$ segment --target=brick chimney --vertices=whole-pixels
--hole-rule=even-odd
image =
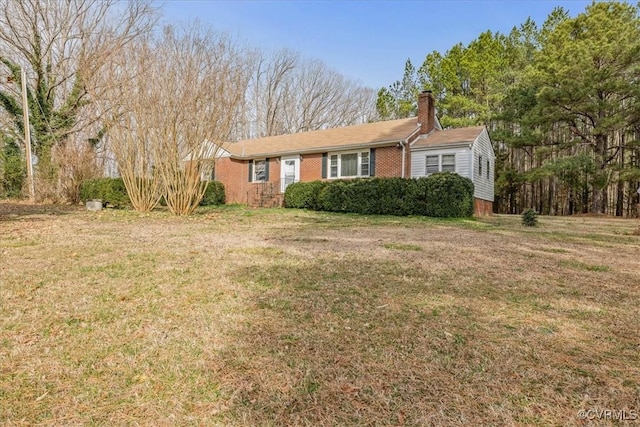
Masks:
[[[418,121],[421,125],[420,134],[427,134],[435,128],[435,112],[434,99],[432,95],[432,91],[427,90],[420,93],[418,97]]]

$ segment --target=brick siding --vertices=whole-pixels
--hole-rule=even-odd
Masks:
[[[300,169],[300,182],[307,182],[322,179],[322,159],[323,161],[322,153],[316,153],[314,154],[308,154],[301,156]]]
[[[215,169],[215,179],[223,183],[225,190],[225,195],[227,203],[243,203],[252,206],[278,205],[272,201],[264,199],[263,195],[273,195],[276,199],[276,195],[280,193],[280,158],[269,158],[269,179],[267,183],[263,182],[249,182],[249,165],[250,161],[227,158],[222,158],[217,161]]]
[[[266,192],[274,195],[280,192],[280,157],[269,158],[269,184],[249,182],[249,165],[251,161],[228,158],[218,159],[215,170],[215,179],[223,183],[225,188],[225,195],[228,203],[243,203],[253,206],[263,206],[267,202],[259,195]],[[402,153],[402,148],[395,145],[376,148],[376,156],[375,175],[379,177],[401,177]],[[322,165],[323,157],[322,153],[302,154],[300,164],[300,181],[307,182],[322,179]],[[409,177],[410,163],[410,154],[409,147],[406,147],[405,177]]]
[[[477,198],[474,198],[474,216],[485,216],[493,214],[493,202]]]
[[[402,177],[402,148],[397,146],[392,146],[390,147],[382,147],[376,148],[375,155],[376,162],[375,167],[375,176],[380,177]],[[405,177],[409,175],[406,174],[407,159],[405,159]]]

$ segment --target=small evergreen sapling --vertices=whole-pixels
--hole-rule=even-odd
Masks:
[[[538,225],[538,214],[534,209],[530,208],[529,208],[522,213],[522,224],[525,226],[534,227]]]

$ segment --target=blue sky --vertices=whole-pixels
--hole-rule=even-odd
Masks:
[[[566,1],[518,0],[384,1],[293,0],[283,1],[166,0],[162,6],[164,13],[164,22],[177,23],[197,19],[217,30],[226,31],[250,46],[267,50],[286,48],[298,51],[305,57],[322,60],[329,66],[347,77],[377,89],[401,79],[406,59],[410,58],[415,66],[419,67],[427,54],[435,50],[443,53],[458,42],[468,43],[487,30],[506,33],[530,17],[540,26],[555,6],[562,6],[573,16],[582,12],[592,1],[572,0]]]

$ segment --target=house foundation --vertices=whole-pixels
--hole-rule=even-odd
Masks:
[[[493,211],[493,201],[484,200],[479,198],[474,198],[474,216],[485,216],[492,215]]]

